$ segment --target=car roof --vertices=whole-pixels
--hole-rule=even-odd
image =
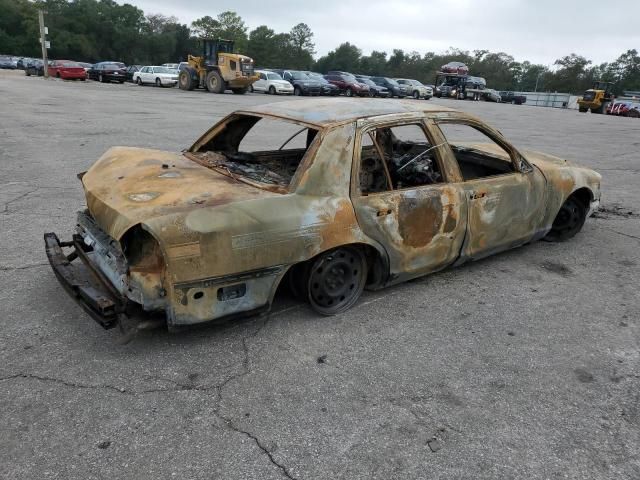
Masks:
[[[256,106],[241,110],[237,113],[252,113],[262,115],[270,115],[324,127],[346,123],[363,118],[394,114],[427,112],[456,111],[436,104],[418,104],[414,101],[405,101],[401,100],[393,101],[372,98],[365,101],[361,99],[337,98],[311,98],[304,101],[290,100]]]

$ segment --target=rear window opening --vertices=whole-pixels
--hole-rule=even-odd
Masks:
[[[193,150],[190,155],[204,165],[214,168],[224,174],[271,186],[288,187],[302,161],[317,135],[318,130],[301,124],[282,120],[250,115],[238,115],[225,124],[221,130],[204,144]]]

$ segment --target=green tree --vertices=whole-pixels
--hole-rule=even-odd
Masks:
[[[215,38],[219,34],[220,28],[220,23],[215,19],[209,16],[204,16],[192,22],[191,27],[192,32],[198,37],[203,38]]]

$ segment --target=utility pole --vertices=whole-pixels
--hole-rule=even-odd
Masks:
[[[46,42],[46,32],[44,22],[44,14],[43,10],[38,10],[39,23],[40,33],[40,37],[42,53],[43,61],[43,69],[44,77],[48,78],[49,74],[48,73],[47,47]]]

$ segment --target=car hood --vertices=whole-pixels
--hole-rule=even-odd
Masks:
[[[100,227],[113,238],[119,240],[128,229],[139,223],[143,224],[159,217],[175,216],[175,224],[182,224],[181,219],[194,210],[218,206],[240,201],[270,197],[279,195],[235,180],[197,163],[178,153],[127,147],[112,147],[82,176],[88,209]]]

